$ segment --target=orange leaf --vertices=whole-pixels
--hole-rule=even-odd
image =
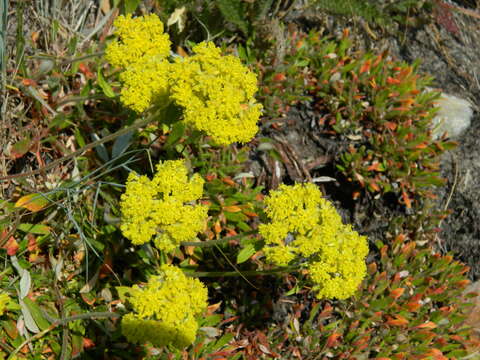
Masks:
[[[367,267],[368,273],[369,275],[373,275],[377,270],[377,264],[374,262],[370,263]]]
[[[414,242],[409,242],[403,246],[401,250],[401,253],[405,255],[409,255],[415,248],[416,247],[416,243]]]
[[[83,347],[87,349],[90,348],[95,347],[95,344],[91,339],[87,338],[83,338]]]
[[[390,297],[394,298],[392,299],[397,299],[404,293],[405,289],[406,288],[396,288],[390,292]]]
[[[25,86],[33,86],[35,87],[39,85],[33,80],[31,79],[25,78],[23,79],[22,80],[22,84]]]
[[[426,143],[422,143],[417,145],[413,148],[418,149],[423,149],[427,148],[428,145]]]
[[[380,192],[381,189],[380,188],[376,182],[373,181],[369,183],[369,187],[375,191],[378,192]]]
[[[465,280],[461,280],[455,283],[455,284],[461,288],[465,287],[466,285],[470,284],[471,281],[467,279],[463,279]]]
[[[435,348],[431,348],[427,353],[423,354],[423,356],[432,357],[433,355],[433,359],[438,360],[448,360],[448,358],[442,355],[444,354],[439,350]]]
[[[415,327],[415,328],[420,329],[428,329],[430,330],[436,328],[437,326],[436,324],[430,321],[427,322],[422,324],[421,324]]]
[[[391,85],[394,84],[399,84],[400,82],[400,80],[390,77],[387,78],[387,83]]]
[[[418,302],[411,301],[404,306],[411,312],[417,311],[421,306],[422,305]]]
[[[366,169],[369,171],[373,170],[378,171],[382,171],[379,169],[380,163],[377,161],[376,161],[371,164],[373,165],[371,165]]]
[[[177,52],[181,57],[185,57],[184,58],[189,56],[187,52],[180,46],[177,46]]]
[[[28,243],[27,248],[29,252],[33,252],[39,250],[39,249],[36,242],[36,237],[32,234],[27,234]]]
[[[232,213],[241,212],[242,210],[239,206],[235,205],[231,205],[229,206],[224,206],[223,209],[224,211]]]
[[[327,348],[334,346],[336,343],[338,338],[341,337],[341,334],[337,333],[334,333],[330,335],[327,340],[326,345]]]
[[[233,180],[229,177],[225,177],[221,179],[223,180],[222,181],[227,184],[233,186],[235,186],[235,184]]]
[[[406,192],[404,191],[402,191],[402,198],[407,208],[411,208],[411,201]]]
[[[359,71],[360,75],[361,74],[365,72],[369,71],[371,63],[371,60],[370,59],[366,61],[361,67]]]
[[[79,68],[80,72],[82,72],[87,78],[92,79],[95,77],[95,76],[92,71],[88,68],[88,66],[83,63],[80,63]]]
[[[48,203],[49,202],[47,198],[39,194],[35,193],[27,195],[26,195],[17,200],[16,204],[15,202],[15,207],[22,207],[29,210],[33,212],[36,212],[42,210]]]
[[[11,256],[15,255],[19,248],[19,246],[16,240],[12,235],[7,242],[3,247],[3,248],[7,250],[7,255]]]
[[[392,122],[387,122],[383,125],[387,128],[393,131],[397,128],[397,124]]]
[[[389,318],[387,322],[386,323],[387,325],[398,326],[408,325],[408,320],[402,316],[400,315],[395,315],[395,318]]]
[[[276,82],[281,82],[286,80],[286,78],[285,74],[281,73],[278,73],[274,75],[273,80]]]
[[[222,228],[219,221],[217,221],[214,226],[214,230],[218,235],[222,230]]]

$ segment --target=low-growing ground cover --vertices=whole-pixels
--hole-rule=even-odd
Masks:
[[[69,9],[82,15],[77,30],[95,21],[86,35],[65,24],[66,19],[49,7],[16,4],[16,39],[4,67],[4,161],[2,216],[2,305],[0,346],[4,358],[211,359],[305,358],[410,359],[468,358],[478,345],[463,322],[470,305],[462,297],[469,268],[436,248],[438,228],[448,213],[433,206],[431,189],[444,185],[437,172],[441,154],[454,145],[445,138],[433,141],[429,129],[436,93],[425,90],[426,79],[415,66],[388,58],[387,52],[367,52],[356,48],[354,33],[337,36],[281,24],[283,20],[303,7],[295,2],[241,1],[143,3],[102,1],[96,14],[81,8]],[[53,21],[53,29],[40,27],[25,40],[23,22],[28,23],[28,8]],[[224,27],[217,31],[207,20],[221,16]],[[378,11],[408,14],[400,8],[378,7]],[[393,23],[405,27],[403,16]]]

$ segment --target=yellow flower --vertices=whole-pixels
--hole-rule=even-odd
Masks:
[[[352,295],[366,274],[365,256],[369,253],[366,238],[353,231],[350,225],[344,225],[334,206],[328,201],[322,198],[320,190],[313,184],[296,184],[293,186],[281,185],[278,190],[271,192],[269,196],[265,198],[266,213],[271,223],[259,225],[259,233],[265,240],[264,252],[268,261],[281,266],[285,266],[294,262],[301,265],[309,271],[310,277],[319,298],[333,298],[344,299]]]
[[[353,295],[366,275],[366,269],[365,258],[368,254],[368,248],[366,237],[360,236],[357,232],[353,231],[350,225],[342,225],[337,233],[335,242],[325,244],[320,250],[317,262],[313,261],[307,265],[311,279],[314,285],[313,289],[317,292],[316,296],[319,298],[330,298],[345,299]]]
[[[193,47],[194,55],[186,58],[177,58],[171,69],[170,77],[171,97],[183,110],[183,117],[185,122],[199,130],[203,131],[219,144],[226,145],[236,142],[247,142],[251,140],[258,130],[256,124],[261,114],[261,105],[255,102],[253,95],[257,90],[255,74],[242,64],[238,58],[230,55],[222,56],[220,49],[210,42],[203,42]]]
[[[122,214],[121,232],[136,245],[143,244],[149,241],[154,237],[154,242],[157,248],[168,252],[174,250],[181,242],[194,240],[197,233],[204,229],[208,208],[194,203],[202,196],[204,180],[197,174],[188,179],[188,171],[183,160],[174,161],[166,161],[157,165],[157,171],[152,181],[145,176],[140,176],[135,173],[131,173],[128,178],[125,192],[121,197],[120,205]]]
[[[150,342],[155,346],[161,346],[172,345],[180,349],[190,345],[195,339],[198,328],[198,324],[195,317],[199,315],[206,309],[208,297],[207,288],[197,279],[187,278],[179,268],[171,265],[162,265],[161,274],[150,278],[147,285],[142,288],[136,285],[131,288],[129,300],[134,311],[122,318],[122,332],[130,342]]]
[[[120,79],[123,84],[120,99],[124,105],[139,113],[144,111],[153,104],[160,105],[168,103],[169,88],[168,77],[170,67],[170,63],[166,60],[160,60],[152,58],[147,60],[136,62],[129,66],[125,71],[120,74]]]
[[[132,19],[131,14],[125,16],[121,15],[113,22],[116,29],[115,34],[118,39],[110,43],[105,50],[105,57],[112,65],[124,68],[137,62],[142,62],[154,58],[158,60],[169,56],[171,43],[168,34],[164,34],[164,27],[157,15],[153,14]]]

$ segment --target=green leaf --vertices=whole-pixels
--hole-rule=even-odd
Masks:
[[[131,141],[130,141],[132,137],[134,132],[132,131],[129,132],[118,137],[115,141],[112,148],[112,159],[114,159],[118,157],[124,153],[127,150],[131,143]]]
[[[246,261],[252,256],[256,253],[256,251],[254,245],[255,244],[247,244],[237,255],[237,264],[240,264]]]
[[[29,233],[41,235],[45,235],[50,234],[50,227],[49,227],[45,225],[39,224],[21,223],[23,224],[19,224],[18,229],[24,232]]]
[[[217,0],[216,2],[219,9],[222,14],[227,21],[235,24],[246,36],[248,33],[248,24],[246,21],[246,16],[242,0]]]
[[[185,126],[183,122],[177,122],[173,124],[172,129],[167,140],[165,144],[165,146],[170,147],[174,144],[175,144],[181,139],[185,132]]]
[[[28,152],[32,144],[30,138],[26,138],[17,142],[12,146],[11,151],[11,156],[16,159],[20,158]]]
[[[48,328],[50,324],[46,318],[44,317],[40,308],[36,303],[26,296],[23,300],[23,301],[28,308],[33,319],[40,329],[40,330],[44,330]]]
[[[126,286],[116,286],[115,289],[117,290],[118,296],[121,301],[125,302],[127,298],[127,294],[131,291],[131,288]]]
[[[40,331],[31,313],[29,308],[26,304],[24,300],[20,299],[21,312],[22,312],[24,319],[26,328],[33,333],[39,333]]]
[[[140,3],[142,1],[140,0],[124,0],[125,14],[129,14],[135,12],[135,11]]]
[[[110,98],[114,98],[116,96],[114,92],[111,87],[105,79],[103,75],[102,70],[99,66],[98,68],[97,73],[97,80],[99,85],[103,91],[103,92],[106,96]]]

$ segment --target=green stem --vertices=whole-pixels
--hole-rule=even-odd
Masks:
[[[181,242],[180,244],[183,246],[206,247],[210,247],[224,243],[228,242],[228,241],[240,239],[244,237],[249,235],[256,234],[258,230],[253,230],[251,231],[245,232],[241,234],[229,237],[227,237],[220,239],[204,241],[190,242]]]
[[[64,325],[70,322],[78,320],[90,319],[97,318],[118,318],[122,316],[116,313],[110,312],[93,312],[91,313],[87,313],[74,315],[63,319],[56,319],[49,327],[26,340],[11,352],[7,360],[12,360],[19,351],[26,345],[42,337],[60,325]]]
[[[281,267],[269,270],[255,270],[236,272],[238,271],[218,272],[195,272],[191,273],[186,271],[186,275],[193,277],[224,277],[247,276],[273,275],[280,273],[288,273],[299,270],[299,267],[293,266],[289,267]]]

